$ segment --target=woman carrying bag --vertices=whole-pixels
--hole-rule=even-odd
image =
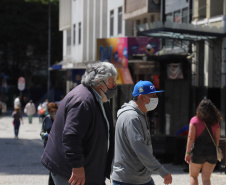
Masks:
[[[200,103],[197,108],[196,112],[196,116],[193,117],[190,122],[189,131],[187,142],[187,145],[185,157],[185,161],[189,164],[190,182],[191,185],[198,185],[198,176],[201,169],[202,171],[202,179],[203,185],[211,185],[210,178],[212,173],[216,165],[217,161],[216,146],[220,145],[219,144],[220,134],[220,127],[219,122],[223,119],[219,111],[212,102],[208,99],[203,99]],[[214,139],[215,143],[213,142],[212,138]]]

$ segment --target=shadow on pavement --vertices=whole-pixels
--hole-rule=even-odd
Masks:
[[[0,154],[0,173],[7,174],[48,174],[48,169],[44,168],[40,161],[42,153],[43,153],[43,142],[38,139],[29,140],[27,139],[16,139],[0,138],[0,149],[1,147]]]

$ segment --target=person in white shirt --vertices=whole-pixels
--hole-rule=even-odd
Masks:
[[[27,114],[29,123],[31,124],[32,122],[32,117],[36,112],[35,104],[34,104],[32,100],[30,100],[26,105],[24,109],[24,113]]]
[[[42,103],[40,103],[37,108],[39,120],[39,123],[42,123],[42,119],[40,111],[41,111],[42,107]]]
[[[19,107],[20,108],[21,108],[21,104],[19,96],[15,98],[14,103],[14,109]]]

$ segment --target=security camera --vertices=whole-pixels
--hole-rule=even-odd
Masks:
[[[152,48],[151,44],[147,44],[146,47],[146,49],[149,53],[152,49]]]

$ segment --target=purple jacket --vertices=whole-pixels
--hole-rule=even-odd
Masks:
[[[72,168],[81,167],[85,168],[86,185],[90,184],[95,185],[104,185],[105,177],[110,178],[111,165],[114,152],[114,131],[112,115],[109,102],[104,104],[105,109],[110,125],[110,146],[107,152],[108,134],[107,124],[99,104],[93,90],[82,85],[79,85],[69,92],[60,103],[51,131],[48,138],[48,141],[41,159],[42,164],[51,171],[66,177],[68,180],[70,177],[72,172]]]

